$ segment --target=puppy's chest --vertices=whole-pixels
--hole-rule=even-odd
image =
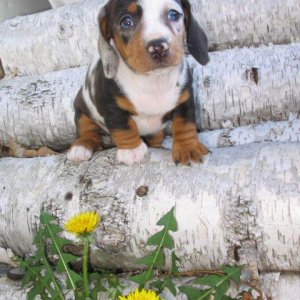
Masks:
[[[164,116],[175,108],[181,93],[181,88],[175,84],[169,84],[161,82],[162,83],[153,84],[149,83],[142,86],[134,86],[126,91],[126,95],[135,108],[136,114],[132,117],[136,123],[139,131],[141,135],[151,134],[155,133],[164,128],[168,124],[164,124],[163,120]]]

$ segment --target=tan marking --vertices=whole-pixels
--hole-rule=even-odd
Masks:
[[[150,54],[147,52],[142,34],[143,30],[140,24],[131,37],[129,42],[125,44],[123,42],[118,31],[116,30],[114,31],[113,36],[115,43],[115,45],[119,52],[121,56],[133,70],[143,74],[156,69],[165,67],[174,66],[180,64],[184,56],[183,41],[183,36],[177,36],[173,38],[170,44],[170,51],[168,55],[162,59],[163,60],[159,63],[155,60],[151,58]]]
[[[183,92],[180,96],[177,102],[176,106],[178,106],[182,104],[187,101],[190,97],[190,93],[188,89],[184,90]]]
[[[175,117],[173,120],[173,148],[172,153],[174,161],[186,165],[188,165],[191,160],[193,161],[200,162],[202,156],[208,154],[208,149],[204,145],[199,142],[197,134],[196,126],[193,122],[189,122],[185,121],[182,117]]]
[[[100,17],[98,21],[99,23],[100,30],[103,36],[107,41],[109,38],[108,30],[107,21],[106,17],[102,17],[101,19]]]
[[[132,14],[133,14],[137,13],[138,9],[138,7],[137,3],[134,2],[132,3],[127,7],[127,11]]]
[[[116,100],[119,107],[133,115],[137,115],[136,109],[135,108],[131,101],[126,98],[127,97],[120,96],[116,96]]]
[[[100,140],[99,140],[101,129],[98,125],[85,115],[83,113],[79,118],[77,128],[78,133],[78,137],[75,142],[72,146],[82,146],[88,149],[90,149],[94,151],[98,149],[100,144]]]
[[[160,148],[161,146],[161,144],[164,138],[164,134],[163,130],[162,130],[157,133],[149,137],[145,137],[145,143],[150,147],[156,148]]]
[[[118,149],[132,149],[137,147],[140,145],[142,141],[139,135],[136,123],[130,118],[129,117],[128,124],[129,129],[119,130],[112,130],[111,134],[116,145]]]

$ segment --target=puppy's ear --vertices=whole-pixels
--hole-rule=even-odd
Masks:
[[[203,65],[207,64],[209,60],[208,51],[208,41],[206,35],[193,16],[191,10],[190,3],[186,0],[181,1],[184,10],[185,18],[185,24],[187,35],[187,43],[188,49],[190,53],[199,63]]]
[[[115,77],[118,68],[119,58],[117,54],[111,44],[112,37],[112,31],[109,24],[107,12],[109,8],[106,4],[100,11],[98,16],[98,20],[100,32],[98,44],[98,48],[101,60],[103,65],[105,77],[107,78],[111,78]]]

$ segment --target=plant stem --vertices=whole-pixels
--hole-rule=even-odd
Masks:
[[[84,237],[83,240],[84,244],[83,255],[83,279],[84,291],[84,295],[87,299],[89,296],[88,277],[88,256],[89,242],[87,237]]]

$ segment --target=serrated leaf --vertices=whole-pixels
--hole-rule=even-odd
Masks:
[[[157,280],[151,283],[150,284],[150,285],[152,289],[154,288],[158,290],[161,290],[163,286],[164,282],[165,281],[159,280]]]
[[[59,237],[56,235],[63,230],[58,226],[53,224],[49,224],[47,220],[51,220],[55,219],[51,216],[46,214],[41,214],[41,220],[43,220],[45,228],[44,229],[44,233],[47,237],[51,239],[51,244],[52,244],[51,248],[55,254],[59,256],[57,267],[57,272],[65,272],[67,277],[67,287],[75,291],[77,281],[81,280],[81,278],[78,274],[74,272],[69,268],[68,263],[74,260],[74,256],[70,254],[64,254],[61,249],[63,245],[65,245],[67,240]],[[67,242],[70,243],[70,241]]]
[[[193,283],[196,284],[212,287],[216,286],[222,279],[222,277],[217,275],[207,275],[209,276],[204,276],[196,279]]]
[[[212,292],[212,290],[201,290],[188,286],[183,286],[179,287],[180,292],[185,294],[188,298],[188,300],[209,300],[209,298]]]
[[[228,290],[229,288],[229,284],[228,277],[224,275],[224,276],[220,277],[222,278],[222,281],[215,286],[215,290],[216,292],[215,296],[215,300],[222,300],[223,298],[223,297]]]
[[[236,267],[223,266],[222,269],[223,272],[227,274],[230,278],[238,284],[240,283],[241,279],[240,279],[242,267],[238,266]]]
[[[144,272],[140,274],[134,276],[130,278],[130,281],[132,281],[136,283],[140,286],[141,286],[147,281],[151,280],[153,277],[153,271],[150,271],[150,274],[149,271],[148,272]]]
[[[175,253],[175,251],[172,251],[171,260],[171,274],[178,273],[179,271],[178,265],[180,264],[180,260]]]
[[[44,229],[43,234],[46,239],[48,238],[52,239],[53,234],[54,236],[58,236],[59,233],[63,232],[63,229],[57,225],[55,224],[51,224],[51,223],[49,224],[45,224],[45,228]]]
[[[67,287],[68,289],[72,289],[75,290],[76,288],[76,284],[78,281],[82,281],[82,277],[77,273],[70,269],[68,270],[67,283]],[[75,285],[75,289],[73,288]]]
[[[43,287],[41,285],[35,284],[29,291],[27,294],[27,300],[35,300],[38,295],[43,295],[42,299],[48,299],[50,298],[45,296],[47,295],[44,295]]]
[[[177,222],[174,216],[174,208],[175,210],[174,206],[170,211],[161,218],[157,223],[157,225],[161,226],[165,226],[167,230],[169,230],[175,232],[178,230]]]
[[[97,297],[98,293],[103,292],[107,292],[107,290],[103,285],[102,281],[102,277],[97,273],[93,273],[89,275],[91,276],[90,277],[91,281],[94,281],[94,286],[91,290],[90,295],[92,299],[98,299]]]
[[[176,294],[177,296],[177,291],[175,286],[172,280],[170,279],[172,278],[168,278],[167,280],[166,278],[165,287],[169,289],[169,290],[175,298]]]
[[[38,245],[41,240],[43,240],[43,229],[41,228],[39,228],[35,235],[33,240],[33,244],[34,244]]]
[[[161,244],[163,246],[161,247],[167,248],[171,250],[174,248],[174,243],[173,239],[169,233],[165,230],[162,230],[153,235],[148,239],[147,244],[149,246],[157,246]]]
[[[143,264],[149,267],[152,265],[158,268],[162,268],[164,264],[164,254],[162,250],[158,250],[147,256],[141,258],[137,260],[137,264]]]
[[[164,280],[157,280],[151,283],[150,285],[153,290],[153,288],[155,289],[160,293],[166,288],[174,295],[172,296],[176,296],[177,293],[176,288],[171,278],[167,278],[163,281]]]
[[[57,220],[57,218],[43,211],[41,211],[40,216],[40,223],[44,225],[56,220]]]

